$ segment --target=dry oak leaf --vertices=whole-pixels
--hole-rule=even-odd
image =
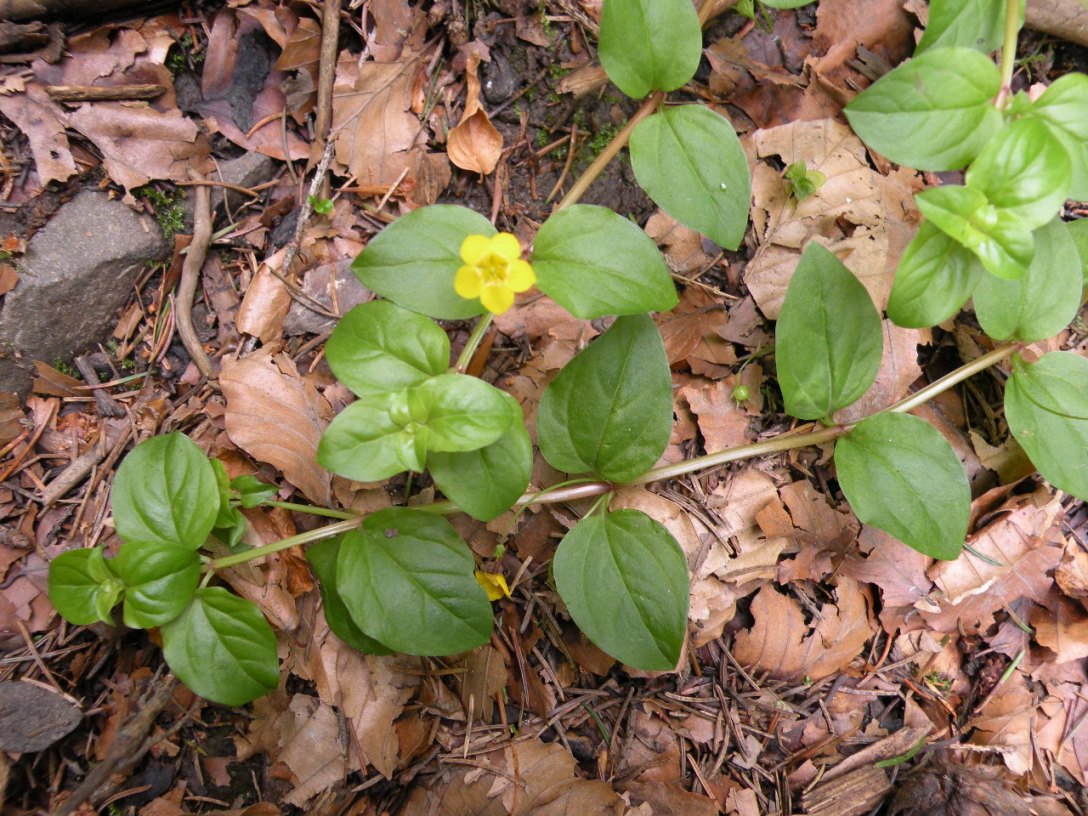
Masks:
[[[335,143],[335,161],[338,173],[354,176],[359,187],[383,191],[405,178],[415,183],[416,192],[412,198],[421,204],[433,201],[420,201],[441,190],[450,179],[447,157],[427,154],[423,145],[426,140],[420,120],[412,111],[414,81],[421,64],[420,55],[406,52],[402,59],[387,63],[366,62],[361,64],[355,56],[345,51],[338,62],[334,89],[332,133]]]
[[[1051,608],[1040,606],[1036,607],[1031,617],[1031,625],[1035,632],[1035,641],[1055,653],[1055,662],[1060,664],[1088,657],[1088,614],[1082,605],[1075,603],[1064,597],[1053,598],[1053,592]]]
[[[1088,684],[1070,683],[1047,683],[1050,694],[1040,705],[1038,715],[1043,724],[1036,729],[1035,736],[1040,750],[1055,757],[1061,766],[1081,785],[1088,785],[1088,731],[1081,725],[1088,716]]]
[[[1001,756],[1009,770],[1015,774],[1025,774],[1031,770],[1032,762],[1034,733],[1039,719],[1036,714],[1036,695],[1027,686],[1025,673],[1017,669],[1003,684],[999,692],[989,699],[981,710],[977,712],[967,724],[966,729],[975,729],[969,743],[994,748]]]
[[[313,619],[311,638],[290,638],[284,664],[289,672],[313,683],[322,702],[337,707],[346,719],[354,743],[362,752],[362,763],[371,765],[387,778],[391,778],[401,760],[400,749],[394,724],[419,685],[422,674],[420,659],[401,655],[386,656],[364,655],[341,641],[329,631],[323,613],[319,612]],[[358,751],[351,751],[350,770],[359,770]]]
[[[316,462],[316,451],[320,438],[331,417],[331,408],[312,384],[301,377],[289,357],[263,350],[238,361],[224,361],[220,381],[226,401],[225,421],[227,432],[233,442],[259,461],[273,465],[282,471],[286,479],[301,490],[309,500],[319,505],[328,505],[331,501],[330,474]]]
[[[1064,541],[1055,521],[1061,510],[1061,496],[1052,494],[1048,487],[1039,486],[1033,494],[1012,497],[988,525],[967,539],[974,549],[997,563],[988,563],[967,553],[954,561],[938,562],[928,574],[941,594],[933,593],[914,604],[930,627],[942,632],[956,632],[961,628],[990,627],[995,613],[1022,597],[1041,603],[1054,581],[1049,575],[1061,561]]]
[[[766,671],[775,679],[795,680],[807,677],[816,681],[842,670],[861,654],[866,643],[876,629],[871,621],[867,600],[854,579],[841,578],[835,591],[838,604],[824,604],[820,610],[821,618],[810,633],[801,608],[797,601],[778,592],[769,584],[762,587],[752,602],[753,628],[737,634],[733,652],[739,662],[760,671]]]
[[[823,172],[827,181],[811,196],[800,203],[791,196],[780,172],[765,161],[758,161],[753,172],[753,225],[760,245],[744,273],[744,281],[766,317],[776,319],[802,249],[809,240],[817,240],[840,257],[868,291],[878,309],[885,308],[896,268],[910,232],[898,226],[913,215],[912,190],[905,176],[883,177],[870,168],[864,144],[843,124],[827,119],[815,121],[800,121],[753,133],[751,138],[758,159],[778,156],[787,164],[804,160],[809,170]],[[854,227],[846,231],[844,223]]]
[[[481,755],[475,767],[454,770],[441,775],[427,788],[417,787],[399,812],[403,816],[438,812],[444,816],[582,816],[621,816],[626,810],[624,802],[605,782],[579,778],[575,771],[575,758],[558,743],[545,744],[538,739],[514,742],[500,752],[494,751]]]
[[[199,166],[209,153],[209,145],[199,133],[196,124],[178,110],[162,113],[147,105],[135,107],[128,103],[101,102],[82,106],[69,116],[70,125],[92,141],[103,154],[105,169],[112,179],[124,187],[131,198],[131,191],[153,179],[181,180],[186,178],[188,169]]]

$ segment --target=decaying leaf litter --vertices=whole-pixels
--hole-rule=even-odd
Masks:
[[[586,508],[560,505],[484,523],[453,519],[487,570],[506,574],[515,592],[494,606],[500,624],[490,645],[450,659],[362,656],[329,634],[307,564],[296,550],[235,569],[228,579],[280,632],[281,688],[243,712],[211,705],[162,683],[159,649],[145,638],[61,624],[44,594],[46,562],[61,551],[114,539],[107,508],[111,475],[124,451],[153,434],[182,429],[236,475],[253,473],[280,486],[280,498],[371,512],[404,501],[407,485],[356,484],[322,471],[312,456],[323,427],[352,399],[321,360],[332,319],[369,296],[345,267],[383,225],[422,203],[464,202],[525,238],[629,113],[593,63],[598,2],[415,4],[386,0],[340,9],[338,40],[321,8],[246,0],[68,26],[64,57],[31,56],[4,69],[5,276],[17,281],[22,243],[67,195],[99,187],[168,222],[176,190],[215,189],[212,250],[200,273],[193,315],[196,338],[212,359],[213,376],[205,379],[180,340],[177,307],[191,225],[182,215],[171,261],[148,269],[96,361],[104,388],[93,392],[60,361],[39,360],[32,394],[4,399],[0,625],[0,695],[0,719],[33,705],[53,743],[43,748],[5,726],[0,785],[11,813],[88,812],[89,802],[127,813],[725,814],[919,812],[937,809],[944,789],[990,809],[949,801],[947,813],[1084,813],[1088,741],[1088,558],[1084,509],[1025,472],[1022,453],[994,445],[1002,421],[983,379],[924,408],[967,466],[973,489],[971,555],[938,565],[849,514],[822,450],[796,451],[667,484],[619,491],[611,506],[639,508],[666,526],[685,550],[692,582],[688,649],[677,673],[627,672],[578,634],[547,582],[555,542]],[[687,91],[735,123],[754,169],[751,227],[740,253],[724,252],[652,207],[621,161],[587,195],[635,218],[664,250],[681,292],[680,306],[657,317],[674,373],[676,422],[662,463],[758,440],[789,429],[773,379],[772,326],[802,244],[813,239],[835,252],[883,306],[897,261],[919,220],[910,196],[933,180],[870,155],[842,121],[841,106],[879,70],[908,56],[925,9],[920,2],[822,3],[748,22],[722,4],[706,31],[706,64]],[[548,379],[602,329],[531,295],[496,321],[496,333],[471,370],[519,398],[530,424]],[[965,315],[931,333],[885,325],[885,356],[862,410],[889,405],[990,343]],[[1019,83],[1047,82],[1086,63],[1084,50],[1028,32]],[[313,525],[284,509],[246,510],[248,544],[270,543]],[[160,85],[152,100],[57,102],[49,87]],[[801,158],[828,179],[808,200],[791,200],[781,170]],[[273,159],[266,179],[224,186],[224,166],[244,153]],[[1083,350],[1081,322],[1047,346]],[[563,478],[538,459],[534,487]],[[432,486],[412,484],[408,502],[430,499]],[[307,196],[331,198],[332,212],[317,214]],[[448,324],[456,354],[467,325]],[[109,417],[101,393],[123,409]]]

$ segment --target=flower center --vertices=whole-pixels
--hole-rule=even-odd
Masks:
[[[507,259],[492,253],[486,256],[479,261],[477,266],[481,274],[485,284],[503,283],[507,280],[509,263]]]

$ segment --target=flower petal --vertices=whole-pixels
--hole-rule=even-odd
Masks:
[[[483,235],[471,235],[465,238],[460,248],[460,254],[462,259],[465,263],[470,265],[478,263],[491,249],[491,238]]]
[[[507,260],[512,261],[520,257],[521,253],[521,247],[517,237],[510,233],[503,232],[497,234],[490,239],[490,251],[494,254]]]
[[[482,287],[480,298],[484,307],[494,314],[501,314],[508,310],[514,301],[514,292],[504,284],[487,284]]]
[[[518,259],[511,262],[508,267],[507,272],[507,284],[513,292],[525,292],[535,284],[536,280],[536,276],[529,263],[523,260]]]
[[[461,297],[467,299],[474,299],[480,297],[482,286],[482,277],[477,267],[473,266],[462,266],[457,271],[454,282],[454,288],[456,293]]]
[[[476,570],[474,574],[478,582],[484,589],[487,594],[489,601],[496,601],[503,597],[512,597],[505,578],[501,573],[492,573]]]

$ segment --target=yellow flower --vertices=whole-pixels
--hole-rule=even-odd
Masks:
[[[458,269],[454,283],[455,290],[459,296],[468,299],[479,298],[486,309],[495,314],[501,314],[508,310],[513,303],[515,293],[525,292],[535,284],[536,278],[530,264],[520,258],[521,252],[520,244],[515,236],[509,233],[499,233],[489,238],[482,235],[469,235],[461,245],[460,254],[465,264]]]
[[[474,574],[478,582],[484,589],[487,594],[489,601],[496,601],[503,597],[512,597],[505,578],[501,573],[489,573],[478,570],[475,570]]]

